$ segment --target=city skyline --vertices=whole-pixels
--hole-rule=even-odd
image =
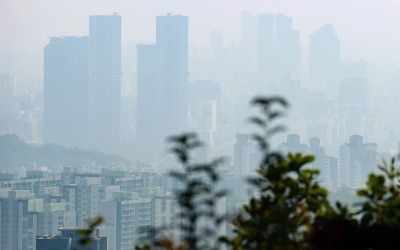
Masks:
[[[351,113],[333,111],[326,105],[320,105],[322,111],[309,122],[325,123],[316,133],[311,130],[312,124],[304,124],[308,120],[292,120],[294,128],[293,132],[309,136],[320,136],[323,143],[334,148],[350,134],[369,132],[365,137],[375,140],[385,133],[386,128],[366,127],[364,118],[374,99],[371,90],[378,88],[381,83],[369,75],[372,68],[363,62],[353,63],[342,60],[342,44],[333,25],[325,24],[310,34],[310,49],[307,53],[299,41],[300,31],[293,27],[293,18],[284,14],[257,14],[243,11],[241,18],[242,24],[242,46],[231,48],[222,46],[220,32],[210,33],[210,45],[202,49],[205,53],[194,53],[189,45],[190,23],[187,16],[171,14],[156,16],[156,42],[152,45],[138,45],[134,64],[128,64],[122,60],[121,42],[123,22],[121,16],[116,13],[109,15],[89,15],[88,57],[89,79],[87,91],[83,79],[81,89],[75,88],[75,96],[80,95],[82,107],[79,112],[87,110],[88,124],[81,127],[81,136],[75,134],[75,143],[63,145],[78,146],[86,144],[83,148],[98,149],[109,152],[119,152],[124,147],[127,154],[133,147],[132,140],[136,145],[136,149],[142,149],[140,142],[146,141],[151,145],[155,140],[162,150],[166,136],[195,128],[202,122],[203,134],[211,144],[220,136],[224,126],[218,124],[224,119],[230,119],[231,126],[225,133],[246,133],[249,129],[237,118],[244,117],[244,110],[230,110],[232,117],[228,118],[226,111],[231,108],[219,109],[225,102],[205,103],[192,105],[189,110],[187,98],[187,85],[192,82],[210,80],[216,82],[224,92],[241,102],[258,92],[272,92],[283,95],[301,107],[304,103],[303,98],[310,98],[307,88],[317,92],[312,98],[315,102],[318,94],[328,103],[332,100],[342,108],[355,108],[358,104],[342,102],[347,89],[361,94],[362,106],[354,120]],[[42,107],[38,105],[35,109],[34,117],[29,117],[34,136],[31,140],[40,142],[42,123],[41,113]],[[122,85],[127,81],[136,88],[135,95],[125,93]],[[62,71],[64,64],[59,64],[60,74],[53,75],[63,80],[69,77],[68,70]],[[63,90],[59,88],[59,95],[51,97],[57,102],[46,106],[54,109],[58,100],[65,98]],[[71,140],[68,132],[74,125],[62,130],[62,125],[57,125],[58,131],[66,133],[66,139]],[[367,118],[378,127],[380,113]],[[195,119],[189,116],[198,112],[212,113],[208,118],[197,115]],[[68,117],[62,115],[52,120],[59,122]],[[46,120],[49,116],[45,109],[44,128],[48,127]],[[56,70],[56,59],[53,63],[45,65]],[[208,122],[211,130],[205,129],[204,122],[211,118]],[[58,40],[68,42],[68,36],[61,36]],[[48,103],[48,91],[44,91],[44,101]],[[71,56],[75,53],[65,53],[64,57]],[[73,100],[74,96],[68,101],[60,101],[65,104]],[[309,63],[303,63],[306,57],[310,59]],[[348,125],[343,125],[341,119],[345,119]],[[49,44],[57,40],[54,36]],[[304,71],[311,71],[309,77]],[[45,142],[58,142],[53,140],[45,140]],[[44,86],[50,86],[46,82],[44,78]],[[125,145],[121,144],[121,139],[125,140]],[[63,54],[61,45],[59,55]],[[79,144],[77,140],[87,141]],[[68,108],[78,110],[79,103],[75,108]],[[60,108],[68,114],[67,109]],[[66,80],[63,85],[70,84]],[[45,137],[49,130],[45,129]],[[225,140],[233,140],[225,136]],[[326,54],[324,48],[329,48]],[[391,82],[384,83],[393,86]],[[145,119],[149,120],[140,125]],[[303,123],[300,128],[298,122]]]
[[[341,44],[341,60],[352,63],[365,62],[376,68],[371,74],[376,80],[389,70],[393,69],[400,58],[396,59],[397,51],[394,34],[388,31],[389,24],[378,27],[379,23],[383,24],[389,18],[395,18],[391,14],[397,7],[397,3],[391,3],[393,8],[384,16],[378,20],[376,14],[387,10],[387,6],[376,6],[372,3],[368,3],[363,8],[374,6],[374,12],[355,12],[360,15],[370,14],[363,25],[353,21],[361,18],[354,18],[344,26],[344,18],[339,20],[335,19],[328,20],[328,15],[319,18],[308,15],[296,13],[295,8],[286,1],[275,6],[270,4],[261,5],[257,8],[241,4],[234,8],[225,11],[232,17],[236,24],[230,23],[229,27],[233,32],[225,32],[226,26],[218,28],[218,21],[206,28],[199,27],[200,19],[199,13],[193,13],[187,4],[180,7],[185,10],[172,12],[189,16],[192,20],[189,24],[189,56],[193,55],[192,51],[208,45],[210,33],[216,31],[220,34],[223,47],[240,46],[242,42],[241,31],[241,17],[245,11],[254,15],[265,14],[285,14],[293,19],[293,28],[300,31],[300,44],[302,48],[302,64],[308,64],[308,47],[310,34],[315,33],[322,25],[332,25]],[[42,45],[48,43],[50,37],[71,36],[84,36],[90,31],[87,24],[88,16],[101,13],[108,14],[114,12],[104,10],[110,7],[99,4],[99,12],[89,11],[87,16],[79,12],[79,18],[68,21],[84,20],[79,26],[73,25],[73,22],[65,23],[70,18],[58,14],[58,18],[65,20],[59,24],[56,34],[51,32],[54,24],[41,26],[40,32],[48,32],[39,39],[43,44],[39,45],[39,41],[35,42],[34,37],[39,37],[38,33],[31,37],[28,47],[18,45],[27,39],[16,40],[17,33],[13,30],[9,30],[10,26],[5,27],[4,37],[0,51],[0,58],[8,58],[4,62],[0,60],[0,72],[7,73],[18,77],[17,92],[24,93],[42,89],[40,82],[43,70],[43,65],[39,63],[42,59]],[[122,90],[129,95],[136,93],[136,83],[131,76],[134,72],[135,64],[134,60],[136,51],[134,50],[135,44],[152,43],[156,40],[155,21],[151,16],[146,16],[146,22],[136,22],[133,15],[127,14],[125,9],[120,9],[119,12],[115,10],[123,19],[121,43],[123,52],[121,55],[123,63]],[[153,11],[155,16],[168,13],[168,4],[159,6],[161,10],[149,8],[149,11]],[[329,6],[337,11],[338,7],[328,5],[323,8],[316,3],[313,13],[321,7],[325,12]],[[360,29],[370,22],[374,25],[368,25],[368,29],[374,28],[378,30],[365,33],[366,29]],[[306,67],[302,71],[303,80],[307,78],[308,71]],[[370,35],[375,34],[374,38],[368,37],[363,38],[359,32]],[[353,27],[353,32],[342,30],[347,27]],[[355,9],[358,4],[352,3],[349,9]],[[7,4],[11,9],[19,7],[17,5]],[[194,35],[201,37],[202,41],[197,40]],[[21,17],[19,25],[24,25]],[[372,46],[367,51],[364,46]],[[20,58],[28,56],[27,61]],[[7,14],[1,18],[10,18]],[[311,0],[304,3],[306,5],[312,2]],[[71,7],[68,3],[63,3],[67,6]],[[378,35],[385,31],[385,35]],[[351,55],[355,53],[359,54],[357,56]],[[394,45],[388,46],[388,42]],[[372,52],[376,56],[371,56]],[[30,47],[36,44],[34,48]]]
[[[349,205],[358,198],[368,198],[355,214],[363,216],[359,226],[373,217],[368,209],[376,200],[370,191],[392,193],[400,192],[391,176],[400,176],[397,160],[400,153],[400,117],[396,116],[400,89],[400,38],[394,25],[400,22],[400,2],[391,0],[385,4],[372,0],[341,2],[315,0],[252,2],[241,0],[190,1],[174,0],[124,1],[88,0],[84,2],[61,0],[57,2],[45,0],[38,3],[17,0],[1,4],[0,19],[0,40],[0,249],[37,250],[55,246],[70,249],[79,239],[78,230],[92,224],[103,223],[94,233],[96,249],[129,250],[139,245],[155,243],[160,236],[169,235],[173,243],[187,243],[191,248],[204,249],[209,245],[219,249],[218,236],[225,236],[240,245],[247,235],[239,232],[244,229],[271,243],[268,234],[283,225],[303,223],[305,230],[293,227],[293,246],[306,246],[316,227],[314,219],[332,215],[334,202],[339,201]],[[385,185],[383,176],[373,176],[388,163],[389,172],[384,171],[390,183]],[[230,212],[238,213],[232,225]],[[158,227],[167,230],[158,236]],[[336,205],[342,217],[344,209]],[[258,218],[269,222],[259,224]],[[387,196],[378,194],[385,201]]]
[[[151,30],[156,26],[152,17],[170,12],[188,15],[194,20],[189,28],[199,31],[190,34],[189,40],[200,45],[207,43],[207,35],[210,30],[215,29],[222,31],[226,37],[225,42],[240,41],[240,18],[242,10],[259,14],[264,13],[284,13],[293,17],[295,28],[302,30],[302,44],[307,45],[308,34],[316,30],[322,24],[333,24],[336,28],[340,37],[343,41],[346,60],[372,59],[366,52],[373,49],[381,50],[376,56],[385,51],[397,51],[395,44],[400,38],[392,34],[389,23],[395,22],[400,5],[396,0],[386,1],[384,5],[378,2],[357,0],[349,2],[340,3],[325,1],[306,0],[301,2],[290,0],[269,3],[261,2],[248,3],[247,1],[239,0],[226,2],[219,0],[214,10],[208,13],[210,23],[200,21],[204,16],[200,10],[206,10],[207,3],[197,4],[192,2],[182,3],[178,0],[165,2],[166,1],[153,0],[146,3],[132,2],[115,5],[101,1],[79,3],[81,8],[75,8],[77,3],[73,1],[63,1],[57,5],[50,1],[43,1],[33,4],[24,0],[5,2],[0,22],[10,24],[2,27],[3,48],[14,50],[18,52],[40,50],[41,44],[45,43],[48,37],[66,35],[84,35],[88,30],[88,25],[80,25],[86,21],[89,15],[100,14],[119,13],[125,20],[123,44],[134,42],[154,42],[155,32]],[[34,34],[24,27],[29,23],[35,27],[40,27]],[[16,32],[19,30],[24,31],[33,38],[28,43],[23,40],[24,32]],[[47,22],[48,18],[52,18],[58,21],[51,23]],[[368,40],[369,44],[358,44],[364,40]],[[68,14],[62,10],[61,6],[69,10]],[[384,52],[385,57],[393,53]],[[218,18],[222,15],[227,17],[223,19]],[[379,42],[385,46],[378,47]],[[76,17],[71,21],[71,15]]]

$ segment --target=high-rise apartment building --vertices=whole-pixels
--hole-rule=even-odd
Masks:
[[[34,238],[40,228],[39,225],[37,211],[41,211],[43,207],[43,199],[37,199],[27,190],[13,190],[3,194],[0,198],[0,249],[31,250],[35,250],[35,240]]]
[[[131,250],[137,245],[149,244],[151,242],[150,235],[151,232],[144,230],[152,225],[152,203],[150,198],[139,198],[138,193],[124,192],[114,192],[113,199],[101,201],[101,212],[105,217],[105,226],[103,231],[101,232],[108,236],[109,242],[109,250]]]
[[[67,225],[71,225],[68,220],[70,215],[65,212],[65,203],[57,203],[45,204],[43,198],[37,198],[37,194],[30,193],[28,190],[12,190],[0,197],[0,249],[36,250],[36,235],[47,235],[56,234],[59,228]]]
[[[306,154],[308,150],[308,145],[300,142],[300,135],[296,134],[288,134],[287,137],[286,143],[282,143],[278,146],[279,150],[285,154],[290,153],[295,154],[297,153]]]
[[[53,143],[73,147],[86,147],[88,130],[88,76],[88,37],[53,37],[44,49],[44,143]]]
[[[330,156],[326,156],[324,160],[324,169],[326,169],[329,173],[329,175],[326,180],[328,181],[328,183],[326,187],[330,188],[332,190],[336,190],[338,187],[338,159],[334,157]]]
[[[97,15],[89,17],[89,37],[53,37],[44,50],[44,142],[49,143],[54,143],[72,147],[79,147],[97,149],[106,151],[115,150],[120,138],[121,82],[121,17],[116,14],[104,16]]]
[[[169,195],[163,195],[159,194],[153,196],[151,200],[152,200],[152,226],[155,228],[164,228],[164,232],[166,236],[170,236],[175,241],[179,242],[181,239],[181,232],[178,230],[180,222],[178,214],[180,212],[176,197],[172,195],[168,194]]]
[[[330,187],[332,186],[330,176],[331,176],[330,171],[331,166],[330,161],[326,160],[327,156],[328,157],[325,153],[325,148],[323,148],[320,144],[320,139],[316,137],[313,137],[309,139],[309,146],[308,153],[314,156],[315,157],[314,161],[310,164],[312,168],[319,170],[320,172],[318,179],[321,184],[326,187]]]
[[[218,129],[218,115],[220,111],[221,97],[220,83],[210,80],[198,80],[188,83],[188,104],[189,116],[188,127],[190,131],[196,131],[199,135],[201,140],[205,142],[208,145],[214,145],[215,143],[216,134]]]
[[[257,144],[251,143],[248,142],[249,134],[236,134],[236,142],[234,145],[234,172],[237,177],[239,177],[253,174],[258,167],[261,161],[262,157]]]
[[[258,17],[258,72],[262,83],[277,82],[285,76],[295,79],[299,79],[300,75],[301,48],[299,31],[292,28],[292,18],[281,14],[260,14]]]
[[[323,91],[328,96],[335,99],[338,97],[338,93],[340,58],[340,43],[338,38],[332,25],[325,24],[310,35],[309,46],[309,77],[310,87],[316,90]]]
[[[156,23],[156,43],[159,54],[159,69],[158,80],[162,86],[163,90],[163,94],[161,99],[163,108],[163,126],[165,135],[169,135],[175,133],[179,133],[186,129],[187,121],[187,102],[188,66],[188,17],[180,15],[172,15],[168,14],[163,16],[157,16]]]
[[[136,125],[137,131],[135,140],[140,144],[141,152],[139,153],[143,156],[147,156],[152,150],[161,148],[164,140],[162,130],[163,117],[162,114],[162,104],[161,100],[163,95],[163,89],[157,75],[158,57],[157,45],[137,45],[137,98]]]
[[[156,18],[156,45],[142,45],[138,46],[138,87],[137,98],[138,102],[137,107],[137,128],[136,139],[137,143],[143,151],[159,151],[158,149],[165,148],[162,144],[167,136],[181,132],[185,130],[187,126],[187,96],[188,70],[188,16],[166,14]],[[156,143],[150,143],[151,147],[146,149],[146,145],[153,141]]]
[[[376,166],[377,162],[377,143],[363,143],[363,137],[359,135],[352,135],[349,139],[349,143],[342,144],[339,148],[339,154],[338,183],[340,187],[351,187],[360,188],[367,179],[369,173],[373,172]]]
[[[368,83],[367,79],[363,78],[350,78],[340,82],[339,85],[338,108],[338,114],[340,118],[344,121],[344,134],[346,137],[358,133],[369,136],[370,137],[365,139],[377,138],[375,133],[377,124],[373,119],[366,119],[370,113],[368,106]]]
[[[266,82],[272,78],[274,67],[274,34],[274,15],[270,14],[262,14],[258,16],[258,72],[263,83]]]
[[[241,48],[244,52],[242,56],[245,62],[243,66],[247,72],[257,72],[257,64],[258,56],[257,58],[258,46],[258,15],[251,13],[247,11],[243,11],[241,15]]]
[[[81,227],[86,226],[87,220],[95,217],[100,214],[100,203],[101,201],[111,197],[113,191],[119,191],[120,186],[110,186],[102,185],[100,177],[89,177],[80,179],[79,183],[76,184],[64,185],[63,190],[66,202],[66,211],[76,212],[76,226]]]
[[[3,116],[10,115],[16,115],[18,112],[17,104],[15,96],[16,92],[16,89],[15,78],[11,77],[12,76],[0,74],[0,120]]]
[[[116,14],[111,15],[95,15],[89,17],[89,98],[90,104],[89,108],[90,118],[90,147],[103,150],[113,150],[118,144],[120,133],[121,92],[121,17]]]

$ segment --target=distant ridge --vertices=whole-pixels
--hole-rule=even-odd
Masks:
[[[0,171],[23,166],[28,168],[33,167],[34,163],[39,167],[44,166],[51,168],[54,166],[61,166],[81,165],[90,166],[94,162],[100,166],[107,166],[124,164],[133,164],[135,163],[120,156],[114,155],[110,155],[96,151],[77,149],[79,148],[69,148],[54,144],[47,144],[39,146],[33,146],[22,141],[15,135],[5,134],[7,135],[0,135]]]

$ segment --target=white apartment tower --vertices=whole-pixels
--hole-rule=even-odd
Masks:
[[[125,192],[120,192],[113,192],[113,199],[101,201],[101,214],[105,215],[105,224],[102,233],[108,236],[108,250],[131,250],[137,245],[149,244],[151,242],[150,233],[146,231],[142,231],[145,227],[150,228],[152,219],[151,198],[140,198],[137,193]]]

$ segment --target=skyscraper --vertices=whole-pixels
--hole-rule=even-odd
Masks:
[[[262,158],[262,157],[258,148],[259,145],[252,143],[248,142],[249,134],[236,134],[236,142],[234,145],[234,172],[237,177],[239,177],[251,174],[254,172]]]
[[[298,30],[293,29],[292,24],[292,18],[281,14],[271,15],[273,14],[262,14],[258,16],[258,70],[262,83],[272,82],[270,81],[276,82],[287,76],[294,79],[299,79],[300,75],[300,65],[301,53],[300,36]]]
[[[360,188],[367,180],[368,174],[374,171],[376,167],[377,161],[377,143],[363,143],[363,136],[357,135],[351,135],[349,138],[349,143],[345,143],[339,146],[339,174],[338,178],[340,187],[346,186]]]
[[[344,121],[344,136],[351,136],[352,134],[359,133],[365,134],[374,138],[375,135],[374,130],[375,125],[373,121],[365,120],[370,111],[368,111],[368,83],[367,79],[357,78],[350,78],[345,80],[344,80],[339,83],[338,108],[338,114],[340,118]],[[371,133],[364,133],[369,130]]]
[[[199,80],[188,83],[188,100],[189,118],[192,122],[192,124],[187,124],[190,130],[196,129],[200,135],[200,139],[209,145],[214,145],[216,133],[218,129],[218,121],[217,119],[219,112],[221,102],[220,93],[221,95],[220,85],[219,83],[211,80]]]
[[[16,89],[15,81],[12,76],[0,74],[0,119],[5,116],[8,115],[16,115],[18,112],[17,103],[15,99],[16,93],[15,95]]]
[[[158,48],[160,64],[158,78],[163,89],[162,103],[163,111],[163,124],[165,135],[181,132],[186,129],[187,117],[187,100],[188,66],[188,16],[166,14],[163,16],[157,16],[156,21],[156,44]]]
[[[183,132],[187,126],[187,97],[188,71],[188,20],[187,16],[167,14],[163,16],[157,16],[156,21],[156,45],[138,45],[138,80],[137,103],[137,127],[136,140],[141,150],[146,153],[159,153],[161,148],[164,148],[163,142],[167,136],[174,134]]]
[[[129,250],[134,249],[136,245],[142,245],[150,243],[151,234],[147,231],[139,229],[152,226],[152,200],[149,198],[140,198],[137,194],[129,192],[114,192],[112,199],[101,201],[101,214],[107,215],[107,219],[105,223],[105,229],[101,232],[108,236],[108,250]]]
[[[257,48],[258,42],[258,15],[251,13],[247,11],[243,11],[241,17],[241,49],[243,52],[243,64],[242,68],[247,69],[247,72],[257,72],[257,64],[258,56],[257,58],[258,46]]]
[[[88,120],[88,37],[53,37],[44,49],[44,142],[49,143],[55,143],[72,147],[85,147],[87,142]]]
[[[68,204],[67,211],[75,210],[76,214],[76,226],[81,227],[86,226],[86,221],[100,214],[100,201],[103,200],[110,199],[112,192],[119,191],[119,185],[103,185],[101,182],[101,178],[97,177],[87,177],[85,178],[81,178],[77,184],[72,184],[63,186],[64,194],[66,200]]]
[[[279,54],[278,55],[276,60],[278,69],[277,70],[279,79],[280,77],[289,75],[292,79],[299,79],[300,75],[301,54],[300,35],[299,31],[294,29],[292,22],[292,18],[284,15],[285,14],[276,14],[276,49]]]
[[[39,228],[38,217],[37,211],[42,209],[43,205],[43,198],[36,198],[31,194],[29,190],[9,190],[0,194],[0,249],[20,249],[35,250],[35,236],[41,228]]]
[[[115,13],[112,15],[97,15],[89,17],[89,55],[90,93],[89,97],[90,105],[90,137],[91,147],[104,150],[113,150],[117,146],[120,135],[121,90],[121,17]]]
[[[162,105],[161,101],[163,90],[158,80],[157,72],[158,60],[157,45],[137,45],[137,94],[136,117],[136,137],[135,139],[140,145],[137,150],[141,149],[139,153],[142,157],[147,156],[149,152],[161,147],[164,140],[162,130]]]
[[[338,93],[340,57],[340,43],[332,25],[326,24],[310,35],[309,46],[309,75],[310,87],[316,90],[323,91],[329,96],[336,99]]]
[[[260,80],[264,83],[269,81],[272,77],[274,64],[273,60],[274,56],[274,16],[271,14],[262,14],[258,16],[258,72],[260,76]]]

